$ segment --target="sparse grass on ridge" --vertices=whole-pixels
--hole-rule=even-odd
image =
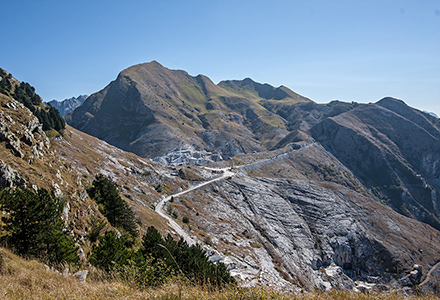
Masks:
[[[116,280],[104,280],[98,275],[90,275],[86,283],[81,283],[73,277],[65,277],[45,268],[43,264],[34,260],[25,260],[13,254],[4,248],[0,248],[0,299],[111,299],[200,299],[213,300],[246,299],[250,300],[257,299],[288,299],[333,300],[345,299],[352,300],[359,299],[363,300],[372,299],[394,300],[403,299],[403,295],[389,294],[358,294],[350,292],[337,291],[308,293],[296,295],[278,292],[267,288],[242,288],[234,286],[220,290],[210,289],[208,287],[189,284],[181,284],[177,280],[159,288],[152,288],[140,290],[129,284]],[[410,297],[406,299],[439,299],[433,296],[424,297]]]

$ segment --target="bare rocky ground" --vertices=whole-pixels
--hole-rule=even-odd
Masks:
[[[183,216],[189,216],[190,225],[179,224],[200,241],[204,241],[212,251],[212,259],[225,262],[242,285],[266,285],[281,289],[316,288],[322,289],[343,288],[358,290],[386,290],[415,287],[424,275],[422,269],[414,271],[414,265],[419,263],[426,271],[439,260],[439,232],[427,225],[398,214],[376,199],[331,155],[315,155],[323,149],[315,143],[301,148],[293,147],[274,153],[266,153],[265,159],[260,152],[257,158],[240,158],[248,163],[244,165],[236,165],[233,169],[235,175],[174,198],[173,207]],[[323,174],[309,173],[313,166],[332,166],[334,174]],[[410,278],[410,272],[419,272],[412,280],[401,281],[403,277]],[[328,178],[324,182],[320,176]]]

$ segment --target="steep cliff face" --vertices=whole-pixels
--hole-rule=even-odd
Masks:
[[[309,100],[298,95],[284,87],[274,88],[268,85],[257,84],[249,79],[240,82],[215,84],[208,78],[202,75],[194,77],[181,70],[170,70],[155,62],[131,67],[121,72],[116,80],[108,85],[105,89],[91,96],[83,105],[66,117],[67,122],[75,127],[121,148],[145,157],[155,157],[185,149],[202,152],[217,152],[220,158],[228,158],[238,154],[259,151],[273,146],[288,133],[283,118],[267,110],[260,104],[264,101],[281,101],[293,103]]]
[[[440,133],[437,119],[406,106],[403,102],[392,99],[385,99],[375,104],[361,105],[354,109],[334,117],[326,119],[311,129],[312,136],[337,157],[342,162],[369,188],[378,196],[402,214],[415,217],[439,229],[439,208],[440,172],[439,168],[440,158]]]

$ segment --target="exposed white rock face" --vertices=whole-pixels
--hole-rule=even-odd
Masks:
[[[60,188],[58,184],[52,182],[52,186],[54,190],[54,193],[55,197],[59,198],[63,196],[63,193]]]
[[[171,166],[188,165],[188,164],[195,165],[212,162],[219,161],[223,159],[221,155],[216,153],[212,153],[204,151],[199,151],[195,150],[193,146],[187,145],[183,146],[175,149],[160,156],[154,158],[151,160],[167,165]]]
[[[25,156],[24,155],[21,150],[21,146],[20,141],[16,134],[11,131],[11,127],[16,122],[14,122],[8,118],[9,116],[4,117],[0,116],[0,141],[6,141],[7,145],[7,146],[11,151],[12,153],[18,157],[22,158]]]
[[[81,270],[83,271],[78,271],[72,275],[74,277],[78,279],[80,283],[81,282],[86,282],[86,279],[89,271],[87,270]]]
[[[351,269],[354,259],[351,254],[352,250],[349,245],[349,255],[347,251],[347,245],[352,244],[361,239],[362,226],[347,212],[347,208],[341,205],[344,201],[340,197],[309,182],[303,181],[290,182],[286,180],[258,179],[246,177],[234,180],[234,184],[228,185],[224,184],[223,190],[227,192],[229,205],[215,204],[223,206],[218,209],[226,215],[236,215],[231,222],[235,224],[240,224],[240,230],[248,230],[252,236],[256,236],[273,259],[277,257],[282,258],[286,271],[290,274],[297,274],[306,285],[321,288],[329,288],[324,282],[328,281],[319,270],[333,263],[343,265]],[[228,211],[231,206],[235,207],[236,211]],[[278,274],[272,267],[274,277]],[[326,236],[326,232],[331,233],[332,237]],[[218,197],[218,201],[226,201]],[[337,245],[334,249],[330,244]],[[222,237],[228,235],[223,232]],[[265,265],[270,268],[270,263]]]
[[[372,222],[377,222],[387,230],[415,242],[413,235],[406,235],[411,229],[400,219],[393,217],[397,214],[390,209],[365,196],[345,187],[329,188],[313,181],[250,177],[236,168],[237,174],[232,179],[219,181],[206,190],[199,190],[197,194],[203,194],[203,201],[195,195],[186,194],[186,200],[195,201],[194,205],[198,208],[197,215],[193,216],[198,227],[209,233],[211,246],[207,247],[211,261],[220,261],[226,264],[231,273],[242,286],[263,285],[294,290],[299,286],[322,289],[342,288],[364,291],[380,288],[394,280],[398,280],[402,276],[395,271],[398,256],[405,257],[410,250],[396,247],[395,241],[388,241],[390,233],[372,230]],[[377,208],[374,218],[362,208],[363,202],[370,203]],[[233,248],[227,255],[214,250],[221,243]],[[414,270],[410,278],[419,276],[420,271]],[[400,261],[401,267],[410,262]],[[179,196],[173,200],[179,202]]]
[[[62,217],[61,217],[64,221],[65,227],[67,227],[69,218],[70,207],[70,203],[67,201],[63,208]]]
[[[12,110],[16,110],[23,109],[24,107],[24,105],[19,102],[15,100],[11,101],[10,101],[6,103],[6,107],[12,109]]]

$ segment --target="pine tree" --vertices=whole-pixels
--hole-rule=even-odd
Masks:
[[[149,226],[146,233],[145,234],[142,239],[142,244],[141,253],[142,253],[145,258],[149,255],[150,255],[154,258],[158,259],[159,258],[164,258],[166,254],[165,252],[166,250],[162,247],[158,245],[165,245],[165,243],[161,235],[154,226]]]
[[[59,199],[55,198],[53,194],[42,188],[36,193],[31,190],[5,190],[0,193],[0,201],[1,209],[8,215],[1,218],[5,225],[3,229],[8,233],[2,238],[20,254],[25,256],[49,259],[52,263],[73,262],[78,261],[77,253],[77,249],[70,237],[63,232],[63,226],[60,218],[63,205]]]
[[[65,122],[60,115],[58,110],[50,105],[46,108],[42,107],[42,100],[40,96],[35,93],[35,88],[28,83],[22,82],[15,87],[14,98],[18,101],[24,104],[24,106],[31,110],[38,119],[43,126],[43,130],[46,131],[54,129],[60,133],[65,129]]]
[[[137,227],[134,213],[133,212],[128,205],[120,196],[115,183],[108,177],[103,176],[102,174],[97,174],[92,184],[93,186],[88,190],[89,196],[98,203],[98,206],[103,214],[108,220],[111,225],[126,232],[133,237],[137,237],[138,235]]]
[[[171,267],[177,272],[182,272],[184,276],[193,281],[198,283],[209,284],[220,286],[230,283],[236,282],[230,275],[225,265],[221,263],[215,264],[209,261],[206,255],[206,251],[201,248],[199,244],[190,246],[182,238],[176,242],[170,234],[164,239],[154,227],[150,226],[147,231],[142,240],[142,247],[140,251],[145,258],[152,256],[156,261],[163,260],[167,265]]]

